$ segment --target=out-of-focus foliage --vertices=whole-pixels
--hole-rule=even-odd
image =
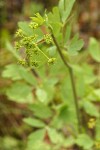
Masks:
[[[100,44],[96,39],[92,38],[90,38],[89,47],[90,53],[94,60],[97,60],[95,61],[100,62]]]
[[[20,142],[20,141],[15,139],[15,138],[8,136],[4,136],[6,137],[0,138],[0,149],[7,150],[15,149],[16,150],[20,150],[18,149],[24,150],[24,143]]]
[[[3,132],[0,130],[1,134],[0,141],[0,149],[7,150],[12,150],[10,149],[19,150],[62,150],[62,148],[71,148],[74,150],[76,144],[84,149],[89,150],[99,150],[100,142],[100,84],[99,72],[98,68],[100,59],[99,56],[100,52],[100,48],[99,43],[94,37],[90,38],[88,47],[83,49],[82,51],[79,51],[83,46],[83,42],[79,38],[79,37],[76,33],[73,37],[71,30],[72,25],[68,24],[66,32],[64,41],[62,40],[62,36],[59,34],[62,24],[59,23],[59,13],[56,7],[52,12],[48,14],[49,21],[48,23],[52,26],[54,35],[55,35],[61,46],[63,41],[68,49],[68,53],[64,50],[63,53],[68,61],[70,61],[74,71],[77,91],[78,95],[79,105],[81,112],[82,123],[84,127],[82,129],[82,133],[78,135],[77,124],[77,118],[76,116],[72,90],[70,79],[68,71],[57,54],[56,46],[46,47],[42,45],[41,48],[51,57],[57,57],[57,60],[54,65],[50,66],[46,64],[45,66],[42,65],[38,68],[26,68],[18,64],[16,60],[20,58],[20,56],[15,50],[12,45],[8,42],[11,38],[8,31],[3,28],[1,37],[2,44],[2,48],[0,53],[3,57],[0,60],[0,65],[1,63],[0,69],[2,82],[0,79],[0,93],[7,96],[8,102],[13,102],[17,103],[19,108],[17,110],[15,105],[11,106],[15,108],[13,108],[12,112],[15,113],[15,119],[17,115],[18,125],[11,117],[10,121],[15,123],[16,128],[10,129],[8,125],[8,130],[14,130],[11,135],[7,135],[6,128]],[[29,16],[34,14],[32,11],[34,6],[40,13],[43,8],[41,5],[37,5],[33,3],[30,3],[30,12],[28,15],[26,8],[28,7],[24,5],[23,11],[26,18]],[[1,112],[3,112],[9,119],[11,116],[10,111],[6,104],[3,103],[4,99],[0,102]],[[29,30],[25,26],[25,22],[19,25],[21,27],[29,34]],[[16,113],[19,109],[21,116]],[[24,56],[23,51],[21,51],[21,56]],[[38,33],[41,38],[41,32],[38,31]],[[39,57],[39,59],[44,60],[44,58]],[[67,57],[69,52],[70,59]],[[0,126],[3,128],[1,121]],[[25,125],[29,124],[30,128]],[[65,43],[71,39],[69,43]],[[78,51],[79,54],[80,55],[76,55]],[[69,9],[69,13],[70,11],[71,5]],[[36,12],[35,8],[33,12]],[[1,119],[3,113],[1,113]],[[28,143],[26,141],[28,137]],[[27,117],[24,119],[22,118]]]

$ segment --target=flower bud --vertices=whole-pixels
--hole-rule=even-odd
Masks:
[[[44,39],[47,44],[53,43],[51,42],[53,41],[52,38],[50,34],[46,34],[45,36],[44,34]]]
[[[54,64],[56,59],[57,58],[51,58],[48,60],[48,64]]]

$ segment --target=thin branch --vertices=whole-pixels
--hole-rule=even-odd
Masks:
[[[40,79],[39,75],[38,74],[34,68],[31,68],[31,70],[33,74],[36,78]]]
[[[72,87],[74,99],[75,104],[76,112],[78,123],[78,131],[81,132],[81,123],[80,112],[79,108],[78,99],[76,91],[75,83],[74,79],[73,70],[71,66],[69,65],[71,64],[68,64],[63,56],[63,55],[58,43],[57,42],[55,37],[52,33],[52,37],[54,42],[56,46],[60,56],[62,59],[62,60],[67,68],[68,68],[70,76]]]
[[[45,42],[44,38],[43,40],[42,38],[41,40],[36,43],[36,44],[40,44]]]
[[[69,68],[70,68],[72,67],[68,64],[64,58],[59,46],[53,34],[52,33],[52,37],[55,44],[60,55],[65,65]]]

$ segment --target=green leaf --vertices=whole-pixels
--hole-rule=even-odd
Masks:
[[[64,23],[66,21],[70,14],[73,6],[75,2],[75,0],[60,0],[59,3],[59,7],[62,20]]]
[[[6,136],[0,138],[0,150],[5,149],[6,150],[15,149],[18,150],[16,149],[19,143],[19,141],[15,138],[11,136],[6,135]]]
[[[82,46],[83,48],[84,43],[82,39],[77,40],[78,37],[77,36],[71,40],[71,42],[67,47],[69,54],[73,55],[77,54],[78,51],[81,50]]]
[[[20,27],[27,36],[33,36],[34,34],[33,30],[30,28],[28,23],[26,22],[20,22],[18,23],[19,29]]]
[[[10,87],[6,90],[6,94],[10,100],[20,103],[32,103],[33,101],[32,88],[26,84],[25,83],[17,82],[18,83],[13,83],[11,87]]]
[[[48,52],[50,57],[54,57],[56,53],[56,46],[52,46],[48,48],[47,51]]]
[[[41,120],[32,118],[28,117],[30,118],[27,118],[23,119],[24,122],[33,127],[41,128],[45,127],[45,125]]]
[[[66,105],[62,105],[60,108],[59,118],[64,121],[67,121],[65,120],[69,118],[66,116],[69,116],[68,107],[68,105],[64,104]]]
[[[80,97],[84,97],[86,90],[86,85],[85,84],[83,72],[77,72],[76,76],[77,80],[76,87],[78,96]]]
[[[36,142],[35,143],[31,140],[29,140],[28,143],[27,149],[24,150],[51,150],[50,145],[45,142],[39,140]]]
[[[37,37],[38,40],[42,39],[42,38],[44,34],[41,28],[37,28],[35,29],[34,30],[34,34],[38,35],[40,37]]]
[[[93,92],[94,98],[95,96],[96,101],[100,101],[100,87],[99,89],[95,89]]]
[[[60,109],[59,115],[59,119],[65,122],[65,123],[69,123],[69,124],[73,122],[74,123],[76,123],[76,117],[74,108],[71,108],[70,106],[70,109],[68,105],[64,104],[63,104]]]
[[[74,44],[79,38],[79,34],[77,34],[79,33],[75,34],[71,40],[71,44]]]
[[[38,130],[34,132],[29,135],[28,140],[27,149],[25,150],[52,150],[50,149],[49,149],[49,145],[45,143],[47,142],[44,142],[44,138],[46,133],[46,130],[44,129],[38,129]]]
[[[48,78],[44,80],[43,85],[43,89],[46,91],[47,95],[47,101],[46,99],[45,104],[47,104],[51,101],[53,100],[55,92],[55,85],[57,84],[58,80],[57,78]]]
[[[52,143],[56,144],[59,143],[59,144],[63,142],[63,136],[59,133],[55,130],[57,129],[51,128],[49,128],[47,129],[49,137]]]
[[[52,13],[51,11],[48,15],[49,21],[53,23],[54,22],[60,22],[60,16],[58,7],[54,7],[52,11]]]
[[[74,106],[73,97],[71,85],[70,80],[69,74],[68,77],[67,75],[64,79],[63,77],[63,81],[61,83],[61,87],[60,92],[62,100],[68,104],[68,105],[73,107]],[[64,71],[65,73],[65,68]],[[67,91],[67,92],[66,93],[66,91]]]
[[[45,129],[40,129],[32,133],[28,136],[28,139],[34,143],[36,143],[38,141],[43,141],[45,134]]]
[[[44,22],[44,18],[38,13],[36,13],[34,17],[30,17],[32,21],[39,24],[40,25],[42,25]]]
[[[33,104],[29,106],[29,109],[34,112],[34,115],[39,118],[44,119],[50,118],[52,116],[52,112],[50,108],[50,107],[47,106],[42,103],[37,103],[39,104]]]
[[[24,80],[28,83],[32,85],[36,85],[36,83],[37,83],[35,78],[34,77],[31,73],[32,72],[28,72],[28,70],[27,70],[23,67],[19,65],[15,64],[9,64],[11,65],[7,65],[2,73],[2,76],[5,78],[11,78],[13,80],[19,80],[23,79]]]
[[[9,64],[11,65],[7,65],[2,73],[2,77],[7,78],[11,78],[13,80],[18,80],[22,79],[19,73],[19,66],[15,64]]]
[[[92,84],[96,79],[94,78],[96,78],[94,74],[94,70],[92,66],[86,63],[83,63],[82,67],[83,69],[83,73],[82,73],[84,76],[84,82],[87,84]]]
[[[70,38],[71,32],[71,26],[69,25],[68,24],[66,30],[65,34],[64,43],[67,43]]]
[[[94,38],[90,38],[88,49],[90,54],[95,61],[100,62],[100,43]]]
[[[52,13],[51,11],[48,15],[48,19],[50,26],[51,24],[52,30],[53,32],[56,37],[59,35],[60,30],[61,26],[60,19],[60,15],[58,7],[54,7],[52,11]]]
[[[15,49],[8,40],[7,42],[6,40],[5,45],[8,51],[12,53],[15,58],[20,59],[21,58]]]
[[[63,145],[66,147],[70,147],[75,144],[75,140],[74,137],[70,136],[71,137],[67,137],[64,141]]]
[[[99,117],[99,113],[95,105],[93,104],[91,103],[93,102],[85,101],[83,103],[83,107],[87,114],[91,115],[89,116]]]
[[[76,144],[82,147],[86,150],[90,149],[90,147],[91,149],[94,143],[92,139],[86,134],[82,134],[78,135],[78,136],[76,140]]]
[[[40,102],[45,102],[47,99],[47,94],[45,90],[40,88],[37,88],[36,93],[37,97]]]

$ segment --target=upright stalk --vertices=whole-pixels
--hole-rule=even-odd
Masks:
[[[80,134],[81,131],[81,124],[80,111],[78,101],[76,90],[74,77],[73,70],[72,68],[68,68],[69,70],[70,77],[72,86],[73,93],[75,105],[77,117],[78,123],[78,128]]]
[[[69,65],[71,64],[68,64],[63,55],[58,43],[57,42],[55,37],[52,33],[52,37],[54,42],[56,46],[60,56],[66,67],[68,68],[70,76],[72,87],[73,94],[74,98],[74,100],[76,111],[77,118],[78,122],[78,130],[80,134],[81,131],[81,123],[80,112],[79,107],[77,94],[75,84],[73,70],[71,66]]]

